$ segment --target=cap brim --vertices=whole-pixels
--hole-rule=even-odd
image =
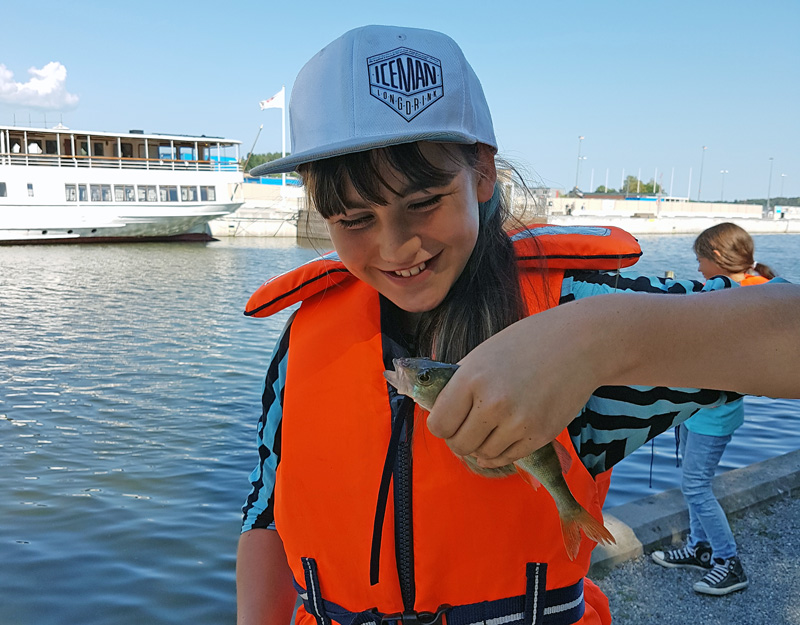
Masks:
[[[466,133],[450,132],[431,132],[427,133],[415,133],[402,136],[395,135],[391,136],[361,137],[357,140],[352,139],[339,143],[329,144],[318,149],[297,153],[259,165],[249,171],[250,176],[257,177],[275,173],[287,173],[293,171],[302,164],[333,157],[380,148],[420,141],[428,141],[449,143],[470,144],[478,143],[479,139]]]

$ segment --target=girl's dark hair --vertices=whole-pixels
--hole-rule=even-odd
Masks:
[[[728,221],[711,227],[702,232],[696,239],[694,243],[694,251],[697,256],[712,261],[721,268],[733,274],[744,272],[751,274],[755,273],[769,279],[777,276],[770,267],[763,264],[754,262],[754,243],[751,236],[742,228]]]
[[[441,304],[420,317],[416,337],[417,355],[432,357],[444,362],[457,362],[484,340],[525,316],[526,310],[520,287],[513,246],[503,227],[509,216],[509,210],[496,184],[493,198],[479,207],[479,230],[475,247],[463,271]],[[348,180],[357,193],[370,204],[386,205],[383,195],[387,190],[396,195],[400,194],[384,176],[387,167],[416,187],[427,188],[447,185],[464,166],[477,171],[478,145],[437,144],[457,168],[444,168],[435,165],[425,158],[417,143],[409,143],[316,161],[299,167],[310,200],[323,218],[346,213],[345,186]]]

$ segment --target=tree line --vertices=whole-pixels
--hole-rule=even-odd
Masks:
[[[240,158],[240,164],[245,172],[247,172],[257,166],[281,158],[282,156],[281,152],[269,152],[260,154],[248,153],[247,157]]]
[[[594,193],[601,194],[618,195],[622,194],[631,195],[650,195],[663,194],[663,187],[652,179],[648,182],[644,182],[640,180],[635,176],[631,175],[626,177],[621,188],[619,190],[602,185],[598,186]]]

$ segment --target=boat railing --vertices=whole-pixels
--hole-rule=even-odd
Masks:
[[[242,171],[241,164],[234,160],[218,160],[152,159],[124,157],[109,157],[77,155],[28,154],[12,153],[0,153],[0,164],[26,166],[44,166],[113,169],[192,171]]]

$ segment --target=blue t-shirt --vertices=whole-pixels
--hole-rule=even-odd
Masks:
[[[705,408],[700,410],[683,423],[689,431],[699,434],[714,436],[726,436],[731,434],[744,423],[744,406],[743,399],[739,399],[730,403],[711,408]]]

